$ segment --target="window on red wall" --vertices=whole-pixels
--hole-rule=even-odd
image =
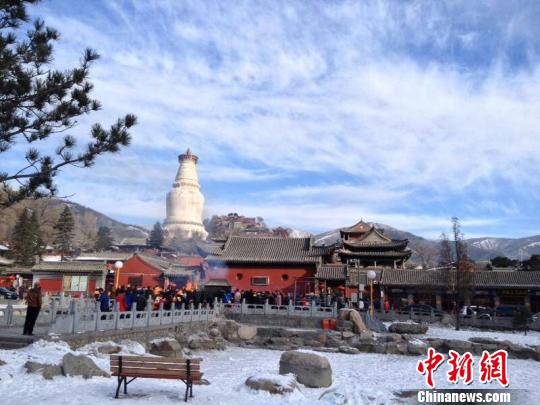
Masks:
[[[269,277],[252,277],[251,282],[252,285],[257,286],[265,286],[269,285]]]
[[[243,278],[243,274],[241,273],[237,273],[236,276],[236,280],[242,280]]]
[[[289,277],[289,275],[287,274],[283,274],[281,277],[282,281],[288,281]]]

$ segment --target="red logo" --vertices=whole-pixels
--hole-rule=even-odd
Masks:
[[[490,355],[487,351],[483,351],[480,363],[480,382],[485,384],[490,383],[494,380],[496,380],[504,387],[508,386],[509,382],[507,374],[507,361],[508,353],[504,350],[499,350]]]
[[[490,383],[497,380],[501,386],[505,387],[509,385],[507,366],[508,353],[504,350],[499,350],[491,354],[486,351],[483,352],[479,363],[480,382],[484,384]],[[450,369],[447,373],[447,380],[451,383],[456,384],[461,380],[467,385],[473,382],[473,368],[474,360],[471,353],[467,352],[462,355],[451,349],[447,363]],[[442,354],[437,352],[433,348],[429,348],[426,359],[417,362],[416,370],[420,374],[425,376],[427,386],[432,389],[435,388],[433,374],[444,361],[446,357]]]
[[[418,361],[417,366],[417,371],[421,374],[426,374],[426,382],[429,387],[433,389],[435,387],[433,379],[433,374],[436,369],[444,362],[444,356],[441,354],[436,352],[434,348],[428,348],[428,358],[423,361]]]
[[[471,353],[467,352],[461,356],[456,352],[454,350],[450,350],[448,363],[451,368],[447,373],[447,380],[452,383],[456,384],[461,378],[466,385],[470,384],[473,380],[473,368],[472,368],[474,361]]]

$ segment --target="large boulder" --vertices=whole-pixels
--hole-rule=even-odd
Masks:
[[[519,345],[520,344],[511,344],[509,348],[508,349],[509,356],[520,359],[524,359],[535,358],[536,356],[536,350],[532,348]]]
[[[213,350],[217,349],[222,350],[225,348],[225,344],[223,338],[210,338],[207,333],[202,332],[197,333],[199,334],[194,334],[190,335],[187,339],[187,344],[190,349],[195,350]]]
[[[249,388],[256,390],[261,390],[266,391],[272,394],[284,394],[292,392],[296,389],[298,389],[298,385],[293,374],[282,375],[262,374],[263,375],[252,376],[247,379],[245,383]]]
[[[65,376],[81,376],[86,379],[94,377],[109,377],[109,374],[104,371],[97,366],[92,359],[84,355],[76,355],[69,353],[64,355],[62,362],[62,366]]]
[[[347,320],[351,322],[354,326],[354,330],[356,333],[360,333],[364,331],[368,330],[361,315],[357,310],[345,308],[339,310],[338,318],[341,320]]]
[[[424,342],[420,340],[415,339],[413,340],[409,340],[407,343],[407,350],[409,354],[416,355],[423,355],[427,353],[428,345]]]
[[[398,343],[391,341],[393,342],[388,342],[384,344],[385,349],[385,353],[390,354],[407,354],[407,344],[405,343]]]
[[[470,342],[482,344],[498,344],[499,342],[498,340],[493,338],[487,337],[472,337],[468,339]]]
[[[231,341],[239,340],[238,331],[239,327],[240,329],[240,324],[232,320],[222,320],[218,322],[217,321],[216,325],[224,339]]]
[[[415,323],[409,322],[398,322],[390,324],[389,331],[393,333],[408,334],[424,334],[428,331],[428,326],[424,324]]]
[[[149,353],[159,356],[177,358],[183,358],[183,351],[181,346],[177,340],[170,338],[165,338],[163,339],[157,339],[150,342]]]
[[[340,334],[335,332],[328,332],[326,335],[325,341],[325,345],[328,347],[336,347],[342,346],[344,342],[343,341]]]
[[[248,325],[243,325],[239,327],[237,332],[240,339],[245,341],[252,340],[257,336],[257,327]]]
[[[34,373],[41,374],[45,379],[52,380],[55,376],[59,376],[63,375],[63,371],[61,366],[59,365],[44,364],[36,362],[31,361],[27,361],[24,366],[28,373]]]
[[[4,362],[4,361],[0,359],[0,366],[2,366],[6,364],[6,362]]]
[[[473,346],[472,342],[462,340],[454,339],[446,339],[445,342],[445,346],[446,346],[448,350],[453,350],[461,354],[471,350]]]
[[[381,320],[377,318],[372,318],[364,314],[363,319],[366,326],[369,330],[375,332],[380,333],[384,333],[388,331],[387,328]]]
[[[308,387],[316,388],[329,387],[332,383],[332,371],[331,366],[327,358],[313,353],[308,353],[296,351],[288,351],[281,354],[279,373],[283,375],[290,373],[295,374],[298,381]]]

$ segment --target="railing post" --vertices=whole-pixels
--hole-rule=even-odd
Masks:
[[[243,297],[241,305],[241,309],[240,313],[242,314],[247,313],[247,309],[245,297],[244,299]]]
[[[133,329],[135,328],[136,310],[136,303],[134,302],[132,302],[131,309],[131,318],[132,320],[131,325],[131,329]]]
[[[153,302],[150,296],[147,300],[146,309],[147,317],[147,326],[150,326],[150,321],[152,314],[152,306]]]
[[[160,321],[159,323],[161,326],[163,319],[164,304],[163,301],[160,302],[159,311],[159,315]]]
[[[51,326],[54,322],[56,317],[56,302],[52,298],[49,304],[50,318],[50,324]]]
[[[310,316],[313,317],[315,316],[315,302],[313,299],[310,303]]]
[[[268,299],[266,299],[264,304],[263,311],[265,315],[269,313],[270,311],[269,312],[270,307],[269,309],[269,304]]]
[[[294,310],[294,305],[291,301],[290,299],[287,307],[287,315],[290,316],[293,314]]]
[[[338,316],[337,303],[338,302],[334,302],[333,305],[333,317],[337,317]]]
[[[77,302],[74,300],[73,299],[70,303],[70,311],[69,311],[71,315],[73,320],[72,327],[72,333],[75,333],[76,329],[77,318],[78,310]]]
[[[8,301],[8,303],[6,309],[6,314],[5,312],[6,318],[6,326],[11,326],[13,319],[13,307],[12,303]]]
[[[96,304],[96,317],[97,315],[96,322],[95,331],[99,331],[99,326],[101,319],[102,314],[101,310],[101,306],[99,301],[97,301]]]

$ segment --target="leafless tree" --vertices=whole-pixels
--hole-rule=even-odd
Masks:
[[[436,247],[432,244],[425,242],[420,242],[414,249],[420,259],[422,267],[425,270],[436,265],[437,261],[436,261],[438,253]]]

